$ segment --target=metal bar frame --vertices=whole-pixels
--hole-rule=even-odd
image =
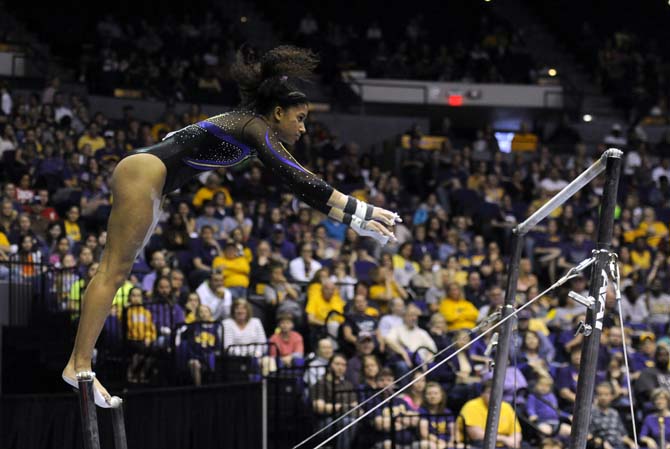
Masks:
[[[620,172],[622,152],[614,148],[610,148],[602,154],[600,158],[523,222],[515,227],[512,242],[512,259],[507,281],[505,301],[502,319],[515,312],[516,285],[518,278],[518,267],[522,252],[525,235],[536,225],[601,173],[606,170],[607,182],[603,195],[603,204],[599,219],[598,249],[609,249],[611,238]],[[583,359],[590,362],[581,364],[577,394],[577,403],[582,405],[578,416],[576,406],[575,414],[576,418],[572,426],[571,449],[584,449],[586,445],[597,359],[597,350],[600,339],[600,330],[584,340]],[[495,449],[498,431],[505,376],[508,363],[513,324],[513,320],[507,320],[503,324],[495,357],[493,381],[488,410],[483,449]],[[599,252],[593,273],[598,273],[595,280],[592,274],[590,295],[594,298],[604,281],[600,274],[605,266],[609,253]],[[602,315],[594,313],[590,308],[587,315],[587,322],[595,329],[597,320],[602,329]],[[602,306],[604,311],[604,295],[602,295]],[[583,385],[589,379],[591,384]],[[599,307],[600,301],[593,306]],[[590,347],[586,349],[588,343]]]

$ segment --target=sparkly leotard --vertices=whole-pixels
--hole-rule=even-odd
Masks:
[[[169,134],[163,141],[149,147],[138,149],[133,152],[153,154],[162,160],[167,169],[167,173],[163,195],[183,186],[189,179],[203,171],[236,165],[250,157],[256,156],[300,198],[312,207],[327,214],[330,208],[327,203],[333,191],[331,186],[301,166],[284,147],[274,132],[263,118],[250,112],[235,111],[219,115]]]

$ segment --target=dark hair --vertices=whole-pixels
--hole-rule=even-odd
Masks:
[[[309,79],[318,62],[317,56],[310,50],[292,46],[287,45],[276,47],[263,55],[258,62],[245,54],[245,47],[238,50],[236,60],[231,69],[232,78],[237,82],[240,93],[242,107],[261,114],[268,114],[274,106],[288,107],[307,103],[307,96],[297,87],[297,83]]]

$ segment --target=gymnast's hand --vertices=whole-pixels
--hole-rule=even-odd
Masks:
[[[398,223],[403,222],[398,213],[394,212],[375,206],[372,215],[372,219],[377,220],[381,222],[387,226],[393,226]]]
[[[385,226],[381,223],[373,220],[363,222],[363,226],[359,229],[353,228],[359,235],[372,237],[382,245],[382,246],[387,244],[389,240],[393,241],[393,242],[397,241],[392,231]]]

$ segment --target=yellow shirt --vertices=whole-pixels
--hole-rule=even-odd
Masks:
[[[530,133],[515,133],[511,143],[511,150],[514,152],[533,152],[537,150],[538,142],[538,138],[536,134]]]
[[[127,316],[127,339],[134,341],[145,341],[152,342],[156,340],[157,334],[155,325],[153,322],[151,312],[142,306],[133,306],[128,309]]]
[[[223,187],[219,187],[215,189],[210,189],[204,186],[198,190],[194,196],[192,203],[196,208],[201,208],[204,202],[212,199],[217,192],[223,192],[225,197],[225,206],[228,207],[232,206],[233,200],[227,188]]]
[[[393,266],[394,269],[404,269],[406,265],[407,262],[411,263],[411,264],[415,270],[415,272],[419,273],[420,271],[420,267],[418,263],[411,261],[409,261],[402,256],[398,254],[396,254],[392,256]]]
[[[90,137],[88,134],[83,134],[79,139],[76,147],[80,150],[87,144],[91,146],[92,152],[94,153],[105,146],[105,141],[103,137],[99,136],[95,138]]]
[[[212,263],[212,270],[222,269],[223,278],[225,287],[243,287],[247,288],[249,285],[250,264],[246,257],[241,256],[231,259],[226,258],[222,256],[217,256]]]
[[[388,305],[389,301],[381,299],[384,295],[386,291],[386,286],[381,284],[375,284],[370,286],[369,291],[369,297],[378,307],[381,313],[385,314],[389,312],[389,307]],[[391,281],[391,289],[392,299],[401,297],[399,290],[395,281]]]
[[[10,246],[10,243],[7,237],[4,233],[0,231],[0,247],[3,246]]]
[[[344,312],[344,302],[337,289],[335,291],[329,301],[325,300],[322,293],[322,288],[321,284],[313,284],[308,290],[307,303],[305,309],[306,313],[312,315],[318,320],[325,322],[328,315],[332,310],[342,313]],[[341,323],[344,321],[342,316],[338,315],[329,319]]]
[[[71,222],[67,220],[64,220],[65,234],[69,239],[75,242],[81,241],[81,231],[79,225],[75,222]]]
[[[456,300],[449,298],[443,298],[439,306],[439,311],[444,317],[447,322],[447,326],[449,331],[474,328],[476,326],[476,322],[479,313],[476,307],[470,302],[463,298]]]
[[[666,237],[669,233],[668,227],[663,223],[659,221],[655,221],[651,225],[646,222],[643,222],[635,229],[624,233],[624,239],[627,243],[631,243],[638,237],[647,237],[647,244],[653,247],[657,247],[661,240]]]
[[[486,422],[487,418],[488,406],[480,396],[465,403],[460,413],[462,420],[459,420],[459,432],[462,434],[466,430],[462,428],[463,423],[467,426],[478,427],[482,429],[486,429]],[[501,404],[499,425],[498,430],[498,434],[506,436],[510,436],[521,432],[520,424],[515,415],[514,410],[510,404],[503,401]]]
[[[636,250],[632,250],[630,254],[631,254],[631,261],[633,265],[638,267],[644,270],[651,269],[651,255],[650,251],[646,250],[639,252]]]

